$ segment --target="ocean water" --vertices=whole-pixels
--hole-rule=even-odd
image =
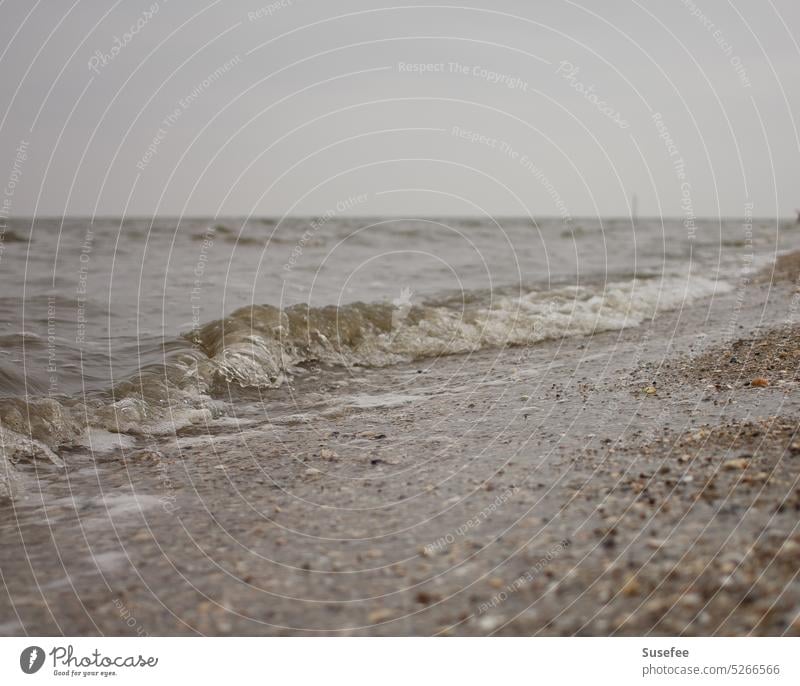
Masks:
[[[496,348],[536,345],[541,341],[636,326],[664,310],[677,308],[734,289],[799,240],[790,226],[775,220],[728,219],[685,224],[680,220],[640,219],[575,220],[515,218],[344,218],[330,215],[316,218],[262,219],[45,219],[9,221],[0,244],[0,426],[6,458],[40,452],[55,461],[61,448],[105,444],[124,447],[142,436],[171,434],[193,423],[225,418],[238,403],[270,403],[274,390],[290,387],[310,371],[333,374]]]

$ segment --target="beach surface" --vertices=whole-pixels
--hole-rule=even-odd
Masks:
[[[96,430],[94,452],[61,451],[64,469],[39,458],[17,465],[27,496],[0,504],[1,634],[151,635],[800,635],[800,438],[798,434],[800,345],[796,256],[724,293],[658,315],[641,326],[378,368],[312,374],[271,392],[268,415],[257,401],[238,401],[236,417],[193,425],[134,449]]]

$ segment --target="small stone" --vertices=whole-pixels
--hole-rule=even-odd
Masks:
[[[366,430],[356,433],[356,438],[361,438],[375,440],[386,438],[385,434],[370,430]]]
[[[746,469],[749,463],[748,459],[742,458],[738,458],[729,460],[723,463],[722,468],[726,470],[733,470]]]
[[[744,481],[748,483],[756,483],[765,482],[769,480],[770,476],[768,472],[763,471],[750,475],[749,477],[745,477]]]
[[[644,393],[648,394],[649,395],[654,395],[658,392],[656,388],[652,386],[649,386],[644,388]]]
[[[502,625],[504,621],[502,617],[498,616],[491,615],[487,615],[478,621],[478,625],[479,629],[483,631],[490,632]]]
[[[323,448],[320,452],[320,458],[328,460],[334,460],[338,458],[338,454],[334,451],[328,448]]]
[[[425,591],[419,591],[416,596],[416,602],[423,605],[428,605],[436,600],[436,597],[429,593]]]
[[[702,597],[698,594],[693,592],[689,592],[681,596],[677,602],[681,605],[687,607],[699,607],[702,603]]]
[[[622,588],[623,595],[630,596],[635,596],[641,594],[641,586],[637,579],[635,575],[629,578],[626,582]]]
[[[395,614],[393,610],[389,608],[382,608],[371,612],[368,616],[368,622],[372,624],[381,622],[386,621],[393,618]]]
[[[644,604],[643,609],[646,613],[657,614],[663,614],[671,608],[672,604],[669,600],[665,600],[661,598],[653,598]]]
[[[658,539],[652,538],[647,540],[646,545],[650,548],[654,549],[658,549],[667,544],[669,542],[664,539]]]

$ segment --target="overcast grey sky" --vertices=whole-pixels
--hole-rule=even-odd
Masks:
[[[795,0],[616,0],[592,2],[498,0],[452,3],[297,0],[227,0],[223,2],[7,0],[0,5],[1,145],[5,210],[12,215],[247,215],[318,214],[338,205],[350,214],[623,215],[636,193],[641,214],[739,216],[751,202],[755,216],[788,216],[800,202],[800,145],[797,117],[800,101],[800,4]]]

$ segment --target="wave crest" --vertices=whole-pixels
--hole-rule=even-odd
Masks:
[[[267,305],[245,307],[185,335],[193,347],[166,353],[163,363],[143,369],[108,392],[91,398],[0,399],[0,425],[6,459],[53,459],[57,447],[79,445],[90,429],[142,436],[168,434],[188,425],[213,419],[224,410],[219,398],[225,398],[233,386],[247,388],[271,388],[286,383],[304,364],[344,367],[384,367],[401,362],[502,347],[528,345],[549,339],[590,334],[635,326],[659,313],[732,288],[726,283],[697,277],[690,280],[678,277],[613,283],[599,287],[567,287],[546,291],[532,291],[516,297],[467,294],[462,298],[414,303],[407,288],[394,303],[357,303],[317,308],[299,305],[283,309]]]

